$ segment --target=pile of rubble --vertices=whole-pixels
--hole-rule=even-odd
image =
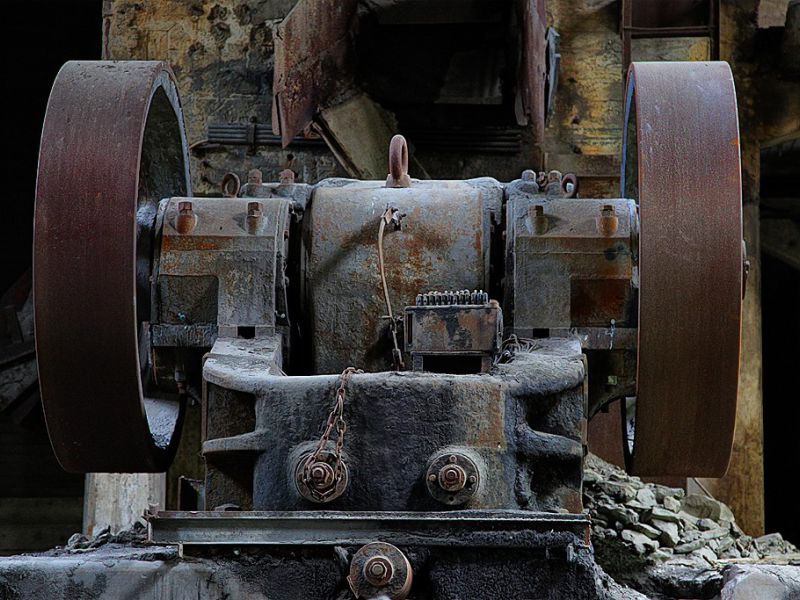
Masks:
[[[69,539],[64,547],[58,547],[55,549],[68,553],[81,553],[95,550],[108,544],[128,545],[132,547],[141,547],[149,545],[146,525],[140,521],[136,521],[130,528],[120,531],[116,534],[112,533],[110,527],[104,527],[91,537],[78,533],[73,534]]]
[[[754,538],[745,534],[738,526],[730,509],[723,503],[704,495],[685,493],[683,489],[642,482],[640,478],[629,476],[621,469],[590,454],[585,462],[584,481],[584,502],[592,518],[592,537],[598,563],[614,578],[656,598],[689,597],[711,598],[723,585],[723,568],[732,563],[772,562],[792,565],[800,563],[799,550],[776,533]]]

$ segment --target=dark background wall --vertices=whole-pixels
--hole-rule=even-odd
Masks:
[[[60,66],[68,59],[96,59],[100,57],[101,43],[102,3],[98,0],[47,1],[43,0],[3,0],[3,67],[4,87],[2,115],[3,146],[2,177],[4,193],[0,223],[0,295],[24,274],[31,266],[32,225],[39,138],[50,88]],[[83,477],[65,473],[57,463],[48,440],[40,406],[36,404],[30,411],[0,411],[0,555],[48,548],[65,542],[70,535],[81,530],[83,502]]]
[[[3,69],[4,89],[2,110],[4,147],[3,167],[4,197],[0,222],[0,246],[3,258],[0,270],[0,290],[5,290],[30,266],[31,256],[33,204],[40,132],[50,88],[60,66],[68,59],[99,59],[101,50],[102,1],[98,0],[49,1],[45,0],[3,0]]]

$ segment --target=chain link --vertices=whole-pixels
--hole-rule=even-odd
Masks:
[[[347,382],[353,374],[361,374],[364,370],[348,367],[341,373],[339,386],[336,392],[336,397],[334,405],[328,416],[325,428],[314,452],[309,455],[304,464],[303,475],[303,481],[313,490],[311,471],[313,465],[318,462],[326,462],[326,454],[331,435],[335,428],[337,436],[334,453],[335,461],[333,468],[334,478],[328,490],[335,490],[338,483],[344,475],[343,470],[342,452],[347,428],[343,415]]]

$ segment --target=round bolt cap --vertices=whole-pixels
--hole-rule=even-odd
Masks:
[[[474,497],[480,486],[480,471],[476,462],[465,453],[459,452],[442,452],[434,455],[429,462],[425,477],[426,486],[431,497],[444,504],[452,506],[466,504]]]
[[[329,450],[324,450],[311,465],[306,466],[310,453],[304,453],[297,461],[295,467],[295,483],[297,490],[302,497],[314,503],[327,503],[341,496],[346,489],[349,482],[349,472],[345,462],[341,461],[341,476],[337,479],[335,466],[336,462],[335,453]]]
[[[403,552],[391,544],[383,542],[372,542],[360,548],[353,557],[347,579],[352,593],[359,599],[369,599],[377,597],[386,597],[392,600],[404,600],[410,592],[413,579],[413,572],[409,561]]]
[[[386,557],[382,555],[377,555],[368,559],[364,566],[363,573],[366,580],[372,585],[379,587],[383,587],[387,585],[391,579],[394,570],[390,560]]]

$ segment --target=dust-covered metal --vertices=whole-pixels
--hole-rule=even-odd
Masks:
[[[410,562],[403,552],[393,545],[385,542],[372,542],[360,548],[352,558],[349,574],[347,578],[349,586],[354,595],[358,599],[387,598],[391,600],[404,600],[410,592],[413,579],[413,573]]]
[[[637,200],[640,217],[639,256],[638,362],[635,414],[630,414],[626,435],[629,469],[639,474],[721,477],[727,470],[733,438],[738,380],[743,266],[740,155],[736,98],[731,70],[725,62],[682,62],[678,63],[635,63],[630,67],[627,90],[626,129],[622,168],[622,193]]]
[[[342,494],[324,505],[331,510],[383,510],[402,511],[439,510],[443,504],[429,494],[424,480],[432,459],[442,453],[467,456],[476,467],[457,461],[467,476],[479,475],[480,485],[466,487],[470,509],[582,510],[580,489],[585,398],[585,369],[579,343],[570,339],[539,340],[535,349],[518,353],[513,362],[499,365],[491,373],[478,375],[419,372],[382,372],[353,375],[347,383],[347,401],[342,405],[348,433],[340,453],[349,470],[349,481]],[[206,481],[207,506],[233,503],[245,510],[303,510],[320,505],[297,492],[297,465],[320,447],[320,437],[331,414],[331,400],[342,383],[339,375],[287,376],[253,368],[253,352],[237,356],[221,350],[223,341],[218,341],[203,367],[206,384],[205,421],[208,425],[203,451],[209,469]],[[335,453],[332,436],[324,450]]]
[[[302,222],[304,251],[303,306],[311,355],[312,373],[339,373],[347,366],[355,364],[366,371],[383,371],[393,366],[393,339],[382,284],[376,235],[388,207],[397,215],[405,215],[395,226],[385,227],[384,246],[386,283],[392,304],[401,307],[412,306],[421,290],[490,289],[490,275],[493,252],[493,228],[501,219],[502,187],[495,179],[483,178],[466,181],[413,181],[409,188],[386,188],[385,181],[325,180],[315,187],[311,205]]]
[[[398,546],[424,545],[449,549],[472,546],[477,543],[489,548],[550,548],[556,553],[570,537],[570,542],[589,546],[590,522],[585,514],[548,513],[525,510],[456,510],[444,512],[415,511],[411,512],[394,512],[292,511],[288,512],[260,511],[235,512],[231,511],[164,511],[148,517],[151,541],[158,543],[182,543],[188,546],[302,545],[307,546],[343,544],[364,545],[376,539],[388,540]],[[557,535],[533,540],[524,532],[545,533],[549,531]]]
[[[488,372],[501,345],[503,328],[502,312],[497,301],[489,301],[487,292],[465,290],[461,292],[431,292],[417,296],[417,304],[405,308],[405,351],[411,354],[414,371],[449,372]]]
[[[174,78],[166,64],[159,62],[68,62],[59,72],[50,97],[42,135],[37,185],[34,236],[34,285],[36,337],[42,399],[50,437],[58,460],[68,471],[164,471],[170,463],[180,418],[179,401],[161,394],[150,394],[149,322],[150,318],[150,281],[158,201],[165,196],[190,194],[187,146]]]
[[[275,64],[274,79],[273,126],[274,132],[281,135],[283,146],[287,146],[297,134],[310,124],[323,102],[343,87],[352,75],[354,55],[350,33],[359,3],[355,0],[300,0],[281,23],[275,35]]]
[[[296,478],[299,492],[305,499],[321,503],[329,502],[339,497],[346,489],[349,479],[347,467],[342,456],[347,426],[343,417],[347,382],[352,375],[362,371],[349,367],[342,372],[340,384],[336,391],[334,407],[328,416],[323,433],[315,451],[302,458],[298,465]],[[335,430],[336,439],[334,443],[329,439]],[[334,450],[329,450],[327,446],[332,446]]]
[[[438,452],[431,458],[426,473],[426,484],[429,494],[435,499],[445,505],[456,506],[467,504],[478,491],[481,484],[480,460],[470,456],[470,452],[458,449],[449,448]]]

